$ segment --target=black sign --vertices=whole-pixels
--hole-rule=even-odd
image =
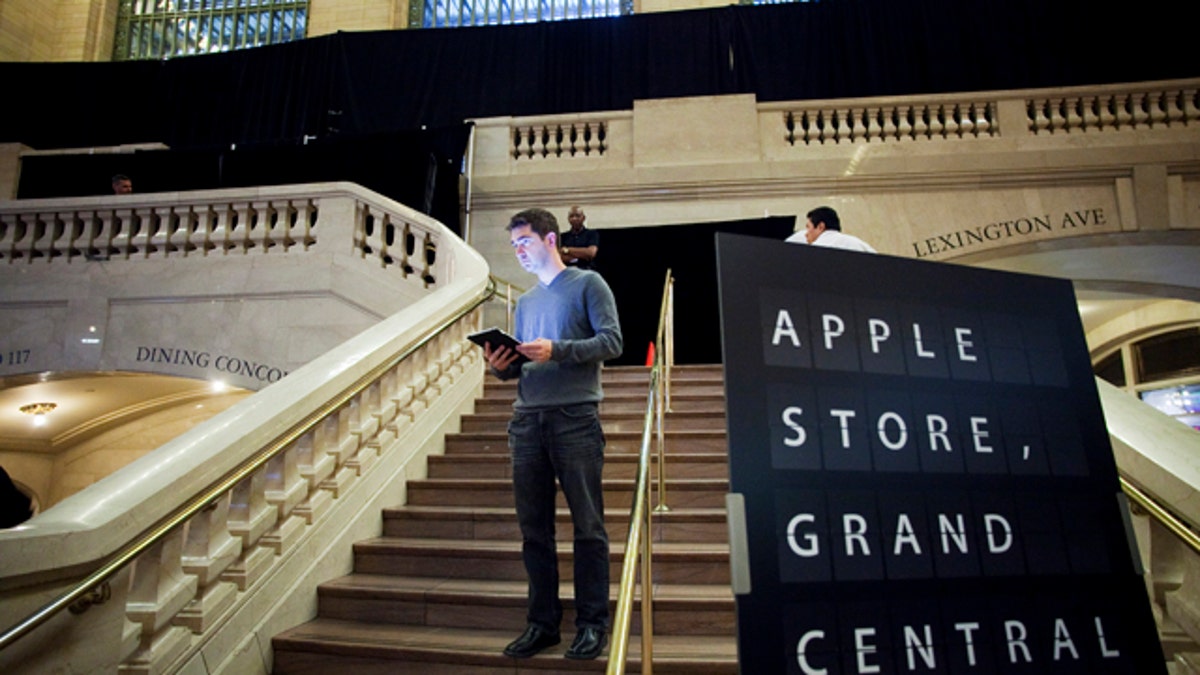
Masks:
[[[1166,673],[1165,664],[1140,570],[1071,286],[1067,281],[719,234],[717,245],[730,452],[730,514],[741,672],[749,674],[930,673]]]

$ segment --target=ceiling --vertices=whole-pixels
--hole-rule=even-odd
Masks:
[[[103,432],[163,409],[194,401],[200,404],[209,397],[229,393],[230,387],[221,388],[205,381],[151,374],[120,372],[63,372],[33,374],[0,378],[0,451],[15,451],[41,453],[57,453]],[[22,413],[20,407],[41,402],[55,403],[54,409],[42,415]]]

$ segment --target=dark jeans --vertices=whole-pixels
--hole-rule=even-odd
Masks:
[[[515,505],[523,539],[522,554],[529,581],[528,621],[557,631],[562,617],[555,535],[556,478],[561,486],[569,506],[574,527],[574,587],[578,628],[589,627],[605,629],[608,620],[609,590],[609,543],[603,520],[602,468],[605,439],[599,420],[597,405],[588,403],[528,412],[516,411],[508,426],[509,442],[512,458]]]

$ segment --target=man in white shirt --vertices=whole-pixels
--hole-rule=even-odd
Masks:
[[[789,243],[807,243],[811,245],[871,253],[878,253],[875,249],[862,240],[852,235],[845,234],[841,230],[839,217],[836,211],[829,207],[822,206],[814,209],[806,214],[807,220],[804,231],[799,231],[788,237],[785,241]]]

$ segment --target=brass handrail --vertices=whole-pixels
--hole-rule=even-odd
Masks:
[[[1200,554],[1200,536],[1192,528],[1169,511],[1164,508],[1153,498],[1121,476],[1119,482],[1124,493],[1156,520],[1177,537],[1196,554]]]
[[[369,371],[340,393],[312,412],[214,483],[134,538],[110,557],[106,563],[52,601],[0,634],[0,650],[7,648],[63,610],[89,595],[99,586],[176,528],[182,525],[264,465],[276,455],[313,428],[321,420],[359,394],[383,374],[395,367],[494,295],[496,291],[494,280],[489,279],[488,285],[480,294],[468,301],[451,316],[426,330],[421,336],[389,359]]]
[[[513,322],[516,297],[526,292],[526,288],[516,285],[509,281],[495,276],[496,275],[489,275],[489,280],[497,289],[502,286],[504,289],[503,294],[498,291],[494,295],[501,296],[505,306],[505,330],[511,333],[514,329]]]
[[[659,510],[667,510],[665,500],[665,456],[663,436],[663,382],[669,382],[670,359],[668,342],[671,335],[672,312],[671,291],[674,281],[668,269],[660,310],[654,362],[650,370],[649,387],[633,502],[612,632],[612,643],[606,670],[609,675],[623,675],[628,654],[633,603],[639,558],[641,562],[641,645],[642,674],[652,674],[653,642],[653,605],[651,511],[649,505],[651,488],[650,473],[650,451],[652,434],[657,426],[660,496]]]

